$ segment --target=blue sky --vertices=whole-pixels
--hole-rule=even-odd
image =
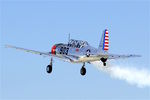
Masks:
[[[7,0],[5,1],[1,1],[1,14],[0,18],[1,28],[1,41],[1,59],[0,57],[1,75],[0,79],[1,83],[0,92],[1,99],[9,100],[12,99],[21,99],[30,100],[36,99],[43,100],[52,99],[56,100],[63,99],[93,99],[97,100],[102,99],[106,100],[113,99],[118,100],[123,99],[127,99],[131,100],[135,99],[140,100],[147,100],[150,96],[150,92],[149,88],[139,88],[135,86],[120,80],[110,78],[106,73],[100,72],[92,65],[86,63],[87,74],[83,78],[80,74],[80,69],[83,64],[72,64],[55,59],[54,58],[53,73],[50,75],[48,75],[45,70],[46,67],[49,63],[50,58],[46,57],[45,58],[40,56],[22,52],[11,49],[7,49],[2,46],[5,44],[10,44],[21,47],[43,51],[50,51],[52,46],[56,43],[65,42],[67,43],[68,37],[68,33],[70,33],[72,38],[86,40],[95,47],[98,47],[102,32],[106,27],[109,31],[110,41],[110,45],[109,52],[119,54],[130,54],[130,53],[142,55],[142,58],[131,59],[125,60],[127,64],[132,64],[139,68],[144,68],[149,70],[149,55],[149,47],[150,43],[149,39],[150,27],[149,23],[150,21],[150,5],[148,1],[92,1],[45,1],[41,0],[35,1],[36,0],[30,1],[11,1]],[[117,63],[121,63],[119,59]]]

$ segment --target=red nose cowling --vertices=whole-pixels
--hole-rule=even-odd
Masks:
[[[55,49],[56,51],[56,46],[54,45],[51,50],[52,55],[53,54],[57,54],[56,53]]]

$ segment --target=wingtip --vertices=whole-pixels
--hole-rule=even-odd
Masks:
[[[4,47],[7,48],[10,46],[6,44],[5,43]]]
[[[132,55],[130,56],[139,57],[143,57],[140,55]]]
[[[5,45],[4,47],[6,48],[9,48],[13,46],[6,44]]]
[[[138,57],[142,57],[142,55],[137,55]]]
[[[15,46],[9,45],[7,44],[3,47],[8,48],[15,48]]]

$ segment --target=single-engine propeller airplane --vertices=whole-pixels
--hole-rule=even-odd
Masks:
[[[51,49],[51,52],[43,52],[27,49],[22,48],[10,45],[6,45],[6,47],[10,48],[14,48],[19,50],[23,50],[23,51],[32,53],[45,56],[51,56],[50,64],[46,67],[47,74],[52,72],[53,58],[54,57],[59,58],[65,61],[67,61],[73,63],[81,63],[83,64],[80,71],[81,75],[85,75],[86,74],[85,63],[88,63],[96,61],[101,61],[103,62],[103,66],[106,66],[106,61],[109,59],[127,58],[132,57],[141,57],[138,55],[131,55],[133,54],[127,55],[120,55],[112,54],[108,53],[109,47],[109,38],[108,31],[106,28],[103,32],[98,48],[95,48],[89,45],[87,41],[78,40],[72,39],[69,38],[68,44],[60,43],[53,45]]]

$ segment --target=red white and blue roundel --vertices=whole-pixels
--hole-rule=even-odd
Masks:
[[[109,39],[108,32],[107,28],[104,32],[103,47],[103,50],[107,51],[109,48]]]

